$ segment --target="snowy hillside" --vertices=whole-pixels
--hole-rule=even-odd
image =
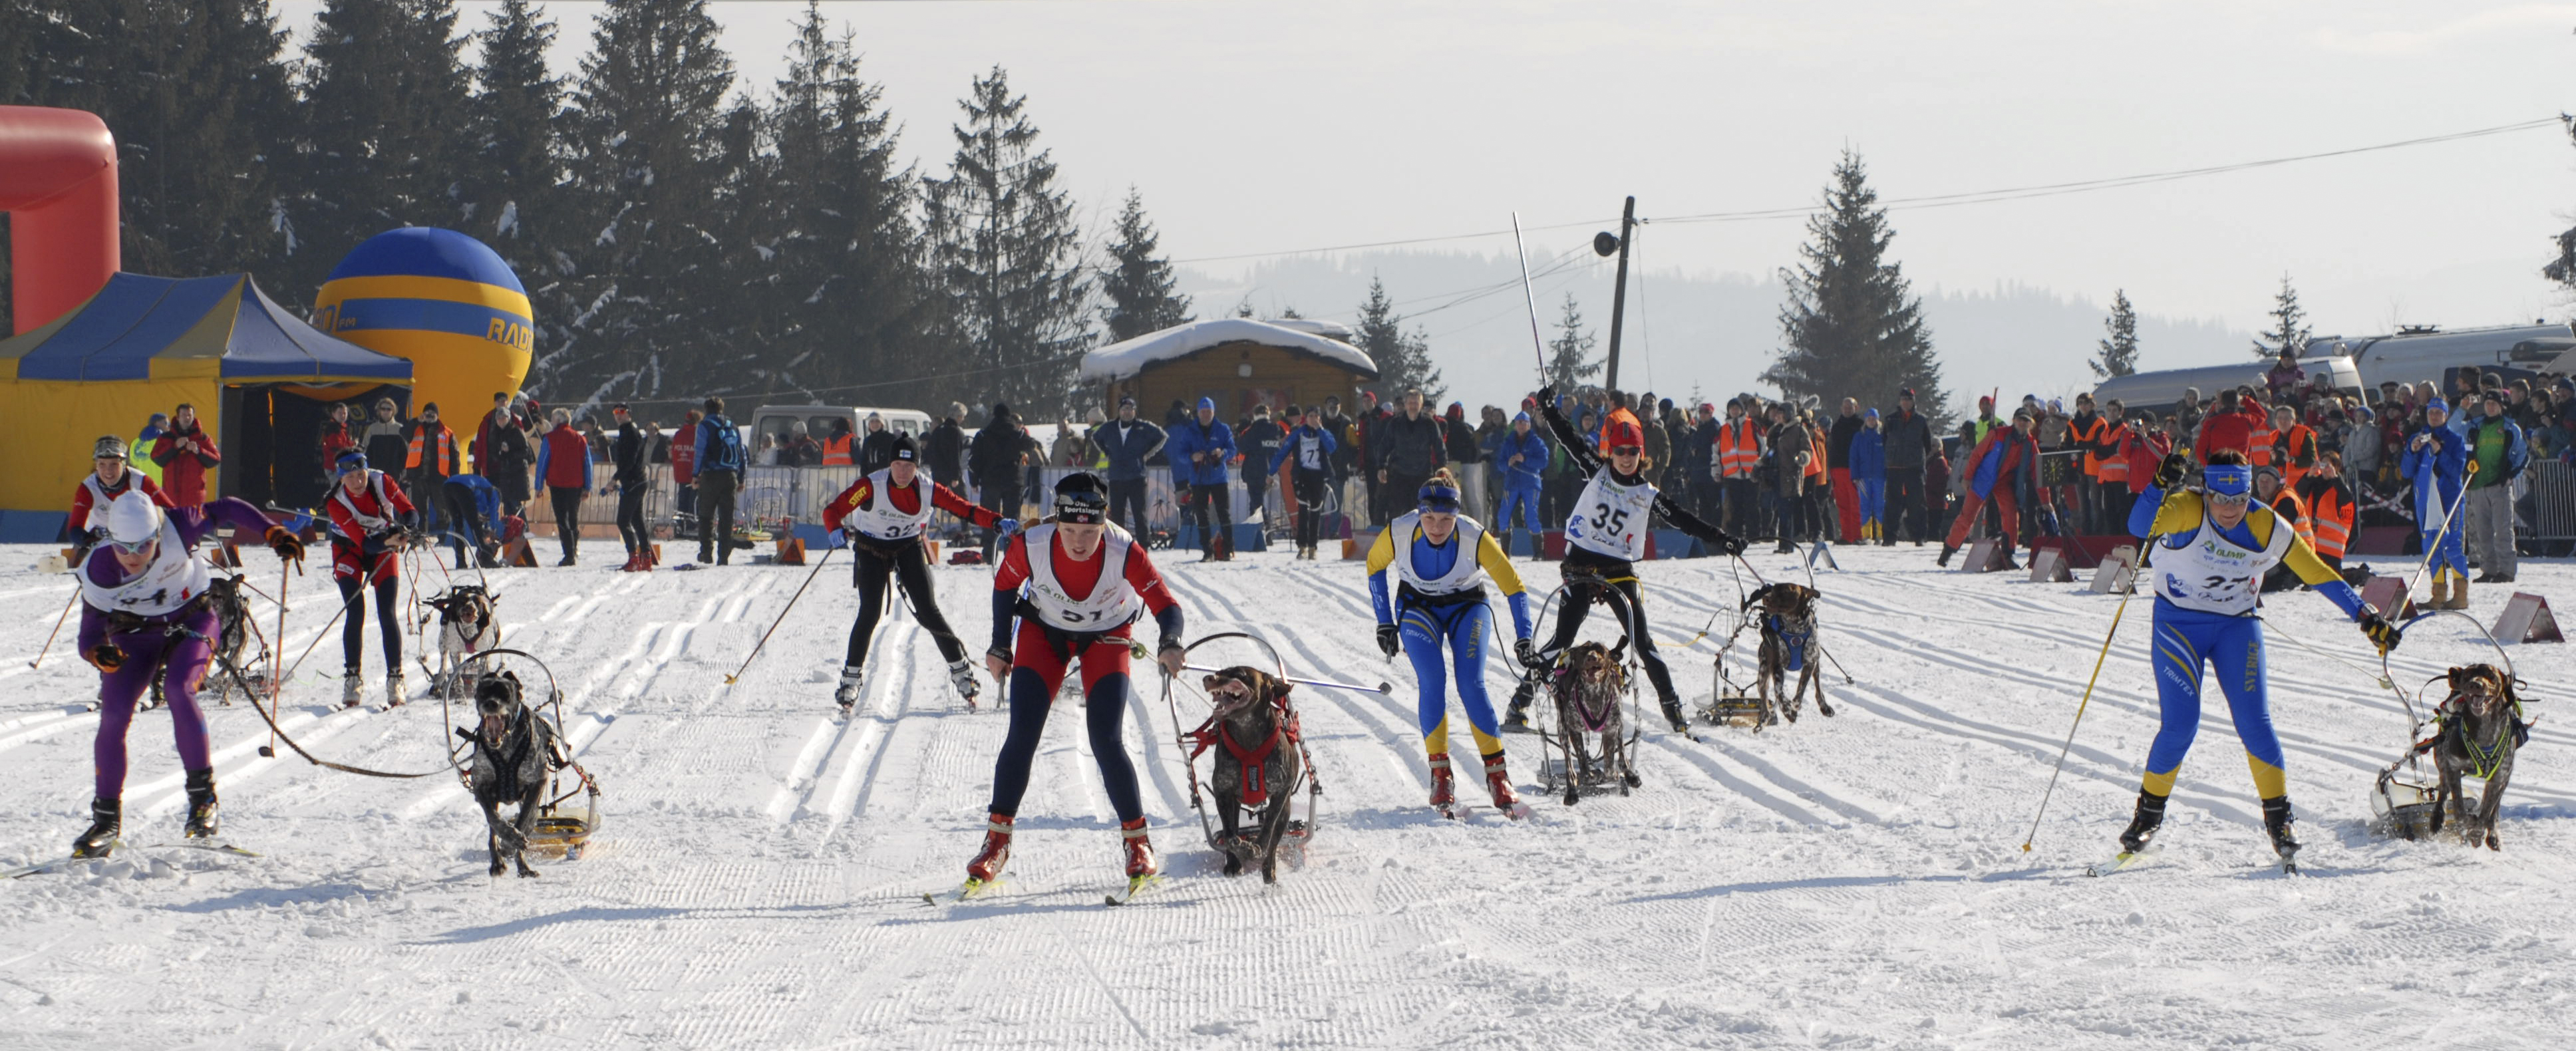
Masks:
[[[2501,852],[2370,838],[2365,788],[2407,733],[2394,699],[2358,673],[2279,640],[2282,631],[2361,663],[2363,643],[2320,597],[2275,596],[2270,674],[2307,848],[2300,878],[2270,867],[2250,782],[2222,704],[2210,706],[2155,860],[2106,879],[2084,877],[2125,822],[2155,718],[2143,603],[2132,606],[2033,853],[2018,850],[2115,605],[2076,586],[1934,572],[1929,549],[1850,550],[1822,581],[1826,643],[1859,683],[1831,692],[1840,714],[1763,732],[1646,733],[1638,794],[1564,805],[1534,792],[1536,740],[1509,739],[1534,818],[1517,824],[1480,805],[1456,823],[1428,811],[1409,671],[1376,653],[1358,565],[1255,554],[1225,565],[1166,564],[1196,634],[1241,628],[1280,642],[1296,673],[1396,686],[1396,694],[1297,693],[1326,795],[1309,862],[1275,888],[1219,875],[1199,833],[1158,693],[1132,704],[1127,725],[1171,883],[1131,909],[1101,907],[1119,877],[1115,827],[1069,700],[1049,727],[1002,894],[934,910],[919,895],[954,887],[976,845],[1004,715],[962,709],[929,642],[907,615],[893,620],[856,719],[835,719],[828,696],[855,599],[837,557],[738,687],[723,682],[803,576],[767,566],[619,575],[614,544],[591,543],[584,568],[496,572],[507,643],[544,657],[569,691],[571,741],[605,788],[606,825],[584,859],[537,863],[542,879],[486,878],[480,817],[451,776],[385,782],[255,755],[267,732],[247,706],[211,708],[227,836],[265,859],[153,849],[0,884],[0,1047],[514,1048],[1091,1047],[2566,1047],[2576,1043],[2576,759],[2564,706],[2576,669],[2563,645],[2518,650],[2543,716],[2508,797]],[[90,792],[93,673],[59,642],[40,670],[27,669],[70,589],[24,546],[0,549],[0,866],[58,856],[82,825]],[[336,628],[289,688],[289,729],[322,757],[396,771],[440,765],[439,708],[336,709]],[[1658,637],[1676,647],[1718,612],[1716,634],[1675,661],[1684,692],[1703,704],[1739,586],[1721,559],[1644,565]],[[176,838],[181,785],[165,714],[137,717],[126,803],[131,843]],[[2455,619],[2418,630],[2395,662],[2408,685],[2479,653]],[[988,572],[941,568],[942,605],[981,648]],[[289,653],[310,643],[335,606],[318,573],[293,582]],[[2527,561],[2522,586],[2576,605],[2576,568]],[[2479,588],[2473,613],[2491,623],[2506,589]],[[250,580],[274,592],[275,560],[259,552]],[[1762,574],[1792,573],[1788,558],[1760,555]]]

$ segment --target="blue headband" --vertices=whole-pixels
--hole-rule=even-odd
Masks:
[[[2239,465],[2211,465],[2203,469],[2203,484],[2205,489],[2215,495],[2231,497],[2245,496],[2250,493],[2252,478],[2251,468]]]
[[[1458,489],[1443,485],[1427,485],[1420,490],[1418,498],[1420,509],[1454,513],[1459,509],[1460,493]]]

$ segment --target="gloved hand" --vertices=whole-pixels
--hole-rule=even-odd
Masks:
[[[2375,610],[2366,608],[2358,621],[2361,631],[2377,648],[2380,653],[2384,654],[2395,649],[2401,640],[2401,635],[2394,624]]]
[[[1543,663],[1540,659],[1533,640],[1527,638],[1515,639],[1513,646],[1515,658],[1525,667],[1536,667]]]
[[[1397,654],[1401,648],[1399,628],[1391,624],[1379,624],[1376,629],[1377,642],[1384,655],[1391,658]]]
[[[847,547],[847,537],[844,530],[836,528],[831,530],[827,533],[825,547],[835,549]]]
[[[1556,392],[1552,384],[1547,386],[1543,386],[1536,394],[1536,400],[1540,408],[1545,409],[1554,405]]]
[[[114,673],[122,667],[126,659],[126,653],[112,644],[102,643],[83,654],[85,659],[103,672]]]
[[[1740,556],[1747,548],[1746,541],[1741,537],[1725,533],[1720,533],[1715,542],[1721,551],[1730,556]]]
[[[618,487],[613,483],[602,487],[597,495],[606,496],[616,495]]]
[[[996,526],[996,534],[998,540],[1007,540],[1019,534],[1023,528],[1022,524],[1015,518],[1004,518]]]
[[[305,555],[304,543],[293,533],[280,526],[271,525],[264,537],[265,543],[284,561],[299,563],[303,562]]]
[[[2180,483],[2188,471],[2191,463],[2190,456],[2181,452],[2174,452],[2166,455],[2158,468],[2153,480],[2156,488],[2168,490]]]

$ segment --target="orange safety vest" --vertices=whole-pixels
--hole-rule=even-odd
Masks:
[[[2267,414],[2256,417],[2249,414],[2248,442],[2249,448],[2245,450],[2250,466],[2259,468],[2272,465],[2275,432],[2272,428]]]
[[[1716,440],[1719,456],[1720,476],[1724,478],[1749,478],[1754,476],[1760,459],[1760,432],[1748,416],[1735,422],[1722,425]]]
[[[2129,482],[2130,468],[2126,451],[2129,445],[2140,440],[2135,436],[2128,434],[2124,427],[2118,435],[2120,453],[2100,459],[2096,475],[2097,481],[2104,484],[2115,483],[2125,485]]]
[[[2321,556],[2340,559],[2348,548],[2356,507],[2340,498],[2335,489],[2330,487],[2321,491],[2312,515],[2314,526],[2312,544]]]
[[[442,423],[436,430],[437,438],[434,449],[430,450],[427,461],[442,471],[450,463],[455,437],[454,432]],[[423,432],[416,429],[408,445],[405,467],[409,470],[416,470],[425,464]]]
[[[2273,499],[2270,505],[2278,515],[2290,518],[2295,531],[2300,538],[2308,542],[2312,549],[2316,546],[2316,539],[2311,520],[2304,503],[2295,493],[2283,488]]]
[[[2106,459],[2094,451],[2095,444],[2105,440],[2110,421],[2106,417],[2097,415],[2089,426],[2077,424],[2070,417],[2069,424],[2069,439],[2083,448],[2082,469],[2085,476],[2099,482],[2102,478]]]
[[[1811,446],[1811,457],[1803,473],[1803,477],[1820,477],[1827,474],[1825,451],[1828,439],[1826,434],[1822,428],[1810,426]]]
[[[2315,470],[2315,434],[2305,423],[2294,423],[2288,431],[2279,432],[2276,460],[2288,484],[2293,488]],[[2299,455],[2304,450],[2312,461],[2308,467],[2298,466]]]
[[[826,466],[842,466],[854,464],[851,452],[851,436],[845,434],[826,439],[823,444],[823,455],[821,463]]]

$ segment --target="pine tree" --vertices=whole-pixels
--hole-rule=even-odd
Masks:
[[[1100,290],[1109,303],[1101,311],[1109,342],[1117,342],[1192,321],[1189,298],[1175,292],[1176,278],[1169,260],[1155,256],[1159,237],[1143,211],[1140,194],[1131,186],[1117,221],[1116,238],[1108,248],[1113,265],[1103,271]]]
[[[746,205],[730,243],[739,248],[732,261],[762,306],[735,326],[781,368],[778,384],[812,388],[851,388],[865,383],[870,404],[920,400],[881,385],[943,370],[919,354],[926,303],[909,208],[916,173],[896,167],[896,126],[883,106],[880,86],[860,79],[858,55],[848,34],[834,35],[811,0],[789,53],[789,69],[756,124],[768,147],[756,156],[731,159],[751,181],[737,197]],[[729,140],[729,155],[746,146]]]
[[[552,238],[556,185],[561,177],[562,82],[550,74],[544,59],[557,34],[557,26],[526,0],[505,0],[501,7],[487,14],[488,25],[475,35],[480,48],[466,141],[471,158],[463,190],[462,228],[498,251],[533,292],[563,275],[568,260]]]
[[[2274,322],[2252,345],[2257,357],[2276,357],[2285,349],[2295,353],[2303,349],[2311,334],[2295,291],[2285,273],[2275,299],[2275,306],[2268,314]]]
[[[2556,236],[2557,258],[2545,266],[2543,271],[2544,276],[2576,290],[2576,227],[2572,227]],[[2576,116],[2562,116],[2572,140],[2576,140]]]
[[[284,38],[263,0],[34,0],[22,13],[31,24],[18,99],[28,104],[89,110],[105,121],[118,144],[122,266],[130,272],[189,276],[252,270],[281,297],[294,295],[276,261],[294,245],[278,210],[275,164],[287,154],[278,136],[293,123],[291,90],[280,54]]]
[[[458,132],[470,98],[468,75],[459,55],[465,38],[456,32],[457,15],[451,0],[326,0],[315,17],[298,75],[302,98],[293,166],[296,191],[287,196],[287,213],[300,244],[289,261],[298,294],[318,287],[333,266],[354,246],[384,230],[407,225],[446,226],[463,219],[460,197],[469,141]]]
[[[2130,301],[2126,299],[2124,290],[2116,290],[2111,313],[2104,324],[2109,335],[2099,343],[2099,356],[2086,362],[2098,379],[2130,375],[2135,372],[2138,349],[2136,314]]]
[[[1604,363],[1592,357],[1598,337],[1583,330],[1583,320],[1575,296],[1569,292],[1565,299],[1557,337],[1547,344],[1546,383],[1560,392],[1571,393],[1583,386],[1585,381],[1603,371]]]
[[[701,0],[608,0],[594,30],[592,52],[581,61],[566,135],[568,182],[561,188],[565,243],[577,274],[563,281],[573,309],[554,348],[541,347],[527,385],[551,401],[570,403],[619,397],[671,400],[730,392],[765,379],[765,371],[742,362],[742,349],[723,340],[716,313],[724,302],[718,229],[728,188],[721,165],[733,63],[718,45],[719,28]]]
[[[954,305],[945,340],[957,350],[944,362],[960,375],[940,388],[961,397],[977,391],[1013,405],[1024,417],[1044,419],[1065,412],[1078,398],[1073,373],[1090,340],[1085,321],[1090,288],[1079,266],[1079,233],[1069,195],[1055,186],[1057,170],[1049,152],[1036,146],[1039,131],[1026,116],[1025,97],[1010,94],[1006,72],[998,66],[974,79],[969,97],[959,100],[966,121],[951,128],[957,145],[947,178],[924,180],[925,224],[935,283]]]
[[[1373,275],[1367,299],[1358,307],[1359,319],[1355,329],[1355,345],[1372,359],[1380,373],[1378,380],[1365,386],[1390,399],[1410,388],[1421,388],[1426,402],[1435,402],[1447,392],[1440,371],[1430,364],[1426,333],[1418,325],[1410,334],[1402,329],[1402,318],[1395,314],[1380,277]]]
[[[1780,273],[1789,296],[1779,315],[1786,346],[1761,378],[1795,397],[1815,397],[1828,405],[1848,395],[1866,406],[1893,406],[1900,388],[1916,388],[1918,411],[1937,422],[1948,416],[1940,369],[1916,298],[1898,265],[1885,259],[1893,233],[1859,156],[1846,150],[1835,166],[1822,211],[1808,220],[1809,241],[1800,248],[1802,263]]]

